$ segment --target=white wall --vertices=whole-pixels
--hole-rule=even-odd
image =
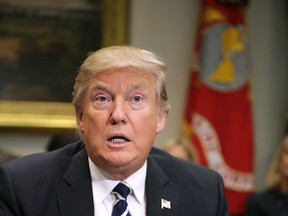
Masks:
[[[251,63],[251,70],[253,74],[252,80],[254,100],[255,139],[256,143],[255,149],[256,163],[255,165],[257,177],[258,189],[263,188],[264,178],[266,170],[275,148],[279,142],[284,130],[284,121],[285,113],[288,109],[288,67],[287,63],[288,45],[288,35],[287,31],[288,25],[288,20],[287,1],[283,0],[251,0],[247,16],[248,20]],[[180,136],[181,132],[182,116],[185,103],[187,89],[190,73],[190,66],[198,13],[199,9],[199,2],[195,0],[131,0],[132,4],[131,17],[131,44],[144,48],[151,49],[167,60],[169,69],[167,78],[169,99],[172,107],[169,117],[168,123],[165,130],[156,140],[156,144],[163,142],[167,139]],[[44,148],[50,137],[44,134],[37,134],[9,133],[0,130],[0,147],[4,147],[22,155],[32,152],[39,151],[44,151]]]

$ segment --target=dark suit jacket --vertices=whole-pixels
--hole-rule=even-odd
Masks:
[[[278,188],[275,188],[268,190],[261,192],[260,192],[249,197],[247,201],[247,216],[288,216],[288,196],[281,193],[279,189]]]
[[[11,161],[0,166],[0,216],[90,216],[94,216],[93,211],[92,188],[87,156],[86,151],[82,142],[77,142],[55,151],[47,153],[42,153]],[[220,216],[229,215],[226,212],[226,203],[223,190],[223,185],[221,177],[215,172],[199,166],[195,164],[177,159],[158,149],[153,148],[148,158],[147,169],[146,187],[147,209],[147,216],[154,216],[168,215],[181,216]],[[161,209],[161,199],[169,200],[172,208],[165,208]]]

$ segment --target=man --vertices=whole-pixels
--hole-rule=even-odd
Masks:
[[[116,46],[102,49],[89,55],[80,68],[74,87],[73,98],[76,114],[78,132],[82,141],[76,142],[56,151],[29,156],[2,165],[0,169],[0,215],[11,216],[77,216],[82,215],[88,216],[125,215],[140,216],[144,215],[153,216],[165,215],[186,216],[223,216],[227,214],[222,178],[217,173],[189,162],[175,158],[152,146],[156,135],[164,129],[169,107],[165,84],[165,75],[166,65],[161,59],[151,52],[128,46]],[[114,211],[122,211],[119,215]]]

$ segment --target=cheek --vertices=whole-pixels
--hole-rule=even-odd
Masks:
[[[90,110],[85,110],[84,113],[80,119],[79,117],[78,123],[78,127],[79,129],[83,134],[86,130],[86,133],[90,131],[99,131],[99,129],[103,128],[103,127],[105,123],[105,115],[103,114],[99,114],[94,112],[88,111]],[[97,117],[97,118],[95,117],[96,115]]]
[[[148,115],[144,113],[139,113],[138,115],[132,116],[130,114],[130,125],[132,133],[134,133],[136,139],[135,141],[141,146],[146,146],[147,144],[148,143],[153,142],[156,132],[156,119],[150,115]]]

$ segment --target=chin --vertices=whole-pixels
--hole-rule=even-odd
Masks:
[[[131,164],[133,161],[133,157],[130,156],[132,155],[127,154],[127,152],[122,153],[116,152],[118,153],[113,153],[109,155],[109,158],[107,158],[107,161],[115,166],[123,166]]]

